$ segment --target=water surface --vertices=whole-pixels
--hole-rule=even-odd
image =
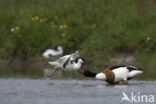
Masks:
[[[131,81],[130,80],[129,85],[109,85],[105,82],[104,81],[90,80],[55,80],[35,79],[0,79],[0,104],[121,104],[129,104],[129,102],[127,101],[121,102],[122,97],[123,97],[122,93],[125,92],[129,97],[133,91],[136,94],[140,93],[141,94],[152,95],[156,96],[156,81]]]

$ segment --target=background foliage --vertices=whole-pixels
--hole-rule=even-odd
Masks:
[[[156,22],[156,4],[155,0],[0,0],[0,55],[1,59],[20,59],[25,60],[30,57],[41,57],[41,55],[47,48],[51,48],[57,45],[61,45],[64,49],[66,54],[72,53],[76,50],[80,51],[81,54],[87,61],[88,68],[95,70],[100,70],[105,68],[103,67],[111,66],[110,58],[117,57],[124,55],[133,55],[136,59],[134,65],[138,65],[152,72],[156,70],[155,60],[156,61]]]

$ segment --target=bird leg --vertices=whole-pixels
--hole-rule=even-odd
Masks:
[[[128,81],[127,80],[123,80],[119,82],[119,86],[120,85],[128,84]]]
[[[51,78],[49,77],[51,77],[56,73],[58,69],[49,69],[45,70],[45,77]]]

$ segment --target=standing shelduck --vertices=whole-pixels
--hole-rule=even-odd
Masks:
[[[104,80],[111,84],[128,84],[128,80],[132,79],[133,78],[138,75],[142,74],[143,72],[141,68],[139,68],[132,66],[114,66],[110,67],[106,69],[102,72],[98,73],[94,73],[88,70],[83,70],[85,69],[78,70],[79,73],[87,77],[93,77],[100,80]]]
[[[60,56],[63,54],[63,48],[61,46],[57,46],[52,49],[48,49],[43,53],[43,57],[48,58],[50,58]]]

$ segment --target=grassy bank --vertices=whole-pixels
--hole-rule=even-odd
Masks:
[[[156,29],[155,31],[156,23],[156,7],[155,9],[156,2],[153,0],[116,0],[118,1],[110,0],[68,0],[4,0],[0,0],[0,55],[1,59],[7,60],[11,60],[18,59],[23,61],[27,61],[29,57],[41,57],[41,55],[45,49],[55,47],[53,46],[59,45],[63,46],[66,54],[73,52],[76,50],[80,51],[81,55],[87,60],[87,68],[96,71],[103,70],[106,66],[117,65],[109,60],[115,57],[126,56],[130,55],[136,58],[132,62],[122,63],[117,64],[130,64],[142,67],[148,72],[152,73],[156,71],[156,67],[155,63],[156,59]],[[147,79],[149,75],[151,74],[148,74]]]

